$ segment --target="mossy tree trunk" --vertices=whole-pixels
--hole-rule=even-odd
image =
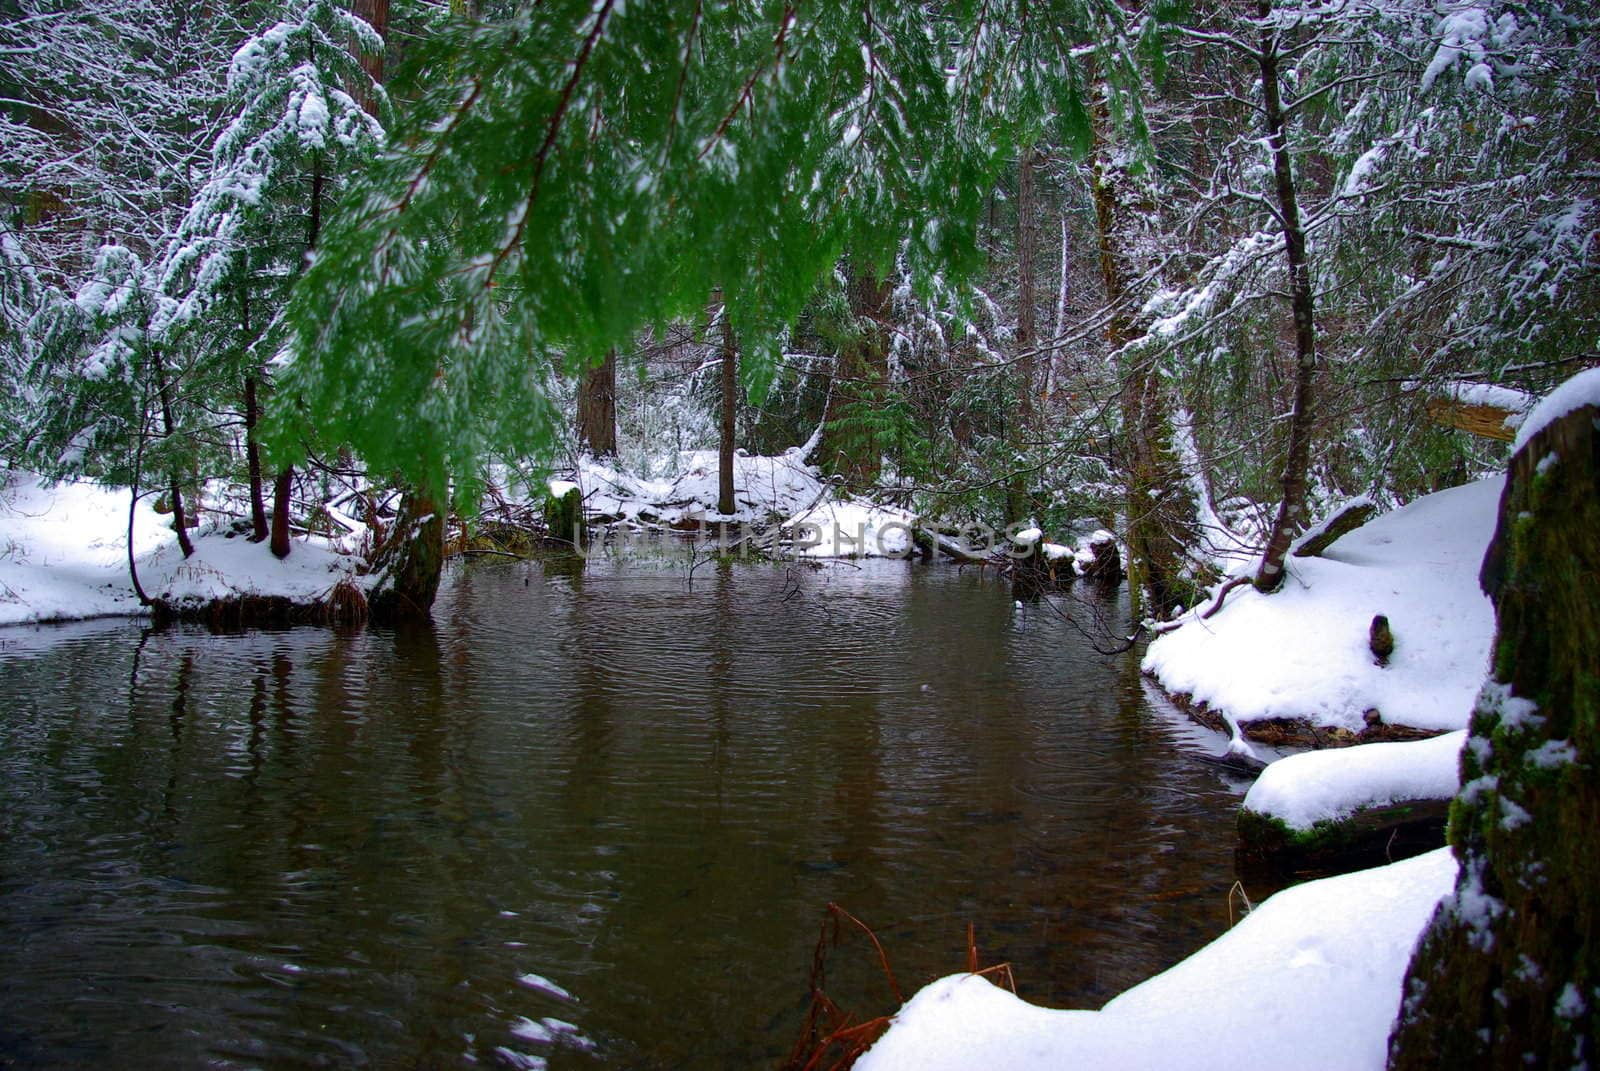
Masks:
[[[1126,488],[1128,576],[1136,614],[1140,613],[1139,595],[1149,591],[1152,617],[1161,618],[1176,604],[1187,601],[1188,586],[1182,579],[1187,541],[1192,537],[1195,504],[1172,444],[1173,430],[1169,399],[1160,378],[1147,357],[1126,352],[1125,347],[1140,334],[1135,314],[1143,300],[1138,287],[1153,259],[1143,221],[1156,211],[1148,187],[1129,171],[1112,133],[1103,101],[1096,108],[1096,148],[1094,190],[1101,272],[1111,313],[1107,326],[1107,342],[1119,356],[1119,399],[1123,428],[1121,467]]]
[[[251,541],[259,543],[267,540],[270,533],[264,501],[263,472],[257,429],[260,421],[260,408],[258,394],[258,371],[252,370],[243,377],[243,391],[245,434],[245,450],[248,474],[252,529]],[[239,284],[242,335],[248,340],[251,336],[248,270]]]
[[[444,559],[445,513],[432,497],[419,491],[412,491],[403,496],[399,515],[387,541],[374,562],[374,572],[380,576],[368,598],[372,621],[381,624],[427,619],[439,587]]]
[[[1498,625],[1491,676],[1479,695],[1462,761],[1463,788],[1451,811],[1451,842],[1461,867],[1455,891],[1438,907],[1408,970],[1399,1022],[1390,1040],[1390,1068],[1563,1068],[1595,1065],[1600,1024],[1600,582],[1600,439],[1595,426],[1600,408],[1589,406],[1571,413],[1532,438],[1512,459],[1498,524],[1479,579],[1496,606]]]

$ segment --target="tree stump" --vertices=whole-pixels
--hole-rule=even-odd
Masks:
[[[400,512],[385,544],[374,560],[373,572],[380,577],[367,597],[371,618],[378,625],[428,619],[441,580],[444,555],[445,515],[433,499],[422,491],[412,490],[403,495]]]
[[[1479,695],[1462,757],[1462,790],[1451,808],[1450,839],[1461,868],[1455,892],[1441,902],[1410,965],[1389,1056],[1391,1069],[1594,1066],[1600,1021],[1600,600],[1600,437],[1595,430],[1600,408],[1589,404],[1567,414],[1531,438],[1512,459],[1497,526],[1479,578],[1495,605],[1498,623],[1491,676]]]

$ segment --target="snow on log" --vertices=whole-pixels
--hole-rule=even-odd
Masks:
[[[1309,529],[1296,542],[1290,553],[1296,558],[1319,557],[1339,538],[1365,524],[1377,511],[1377,504],[1370,496],[1362,495],[1346,501]]]
[[[1516,389],[1491,384],[1464,382],[1456,382],[1431,388],[1425,406],[1428,417],[1435,423],[1465,431],[1478,436],[1506,442],[1513,441],[1525,416],[1538,398]]]

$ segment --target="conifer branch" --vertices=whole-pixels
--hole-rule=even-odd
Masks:
[[[510,236],[496,253],[484,278],[483,289],[488,290],[494,286],[494,278],[499,268],[520,244],[541,187],[543,172],[559,135],[564,118],[569,110],[586,67],[615,6],[615,0],[605,0],[596,15],[595,22],[575,60],[572,73],[564,86],[556,107],[549,120],[545,137],[534,158],[534,167],[529,189],[523,208]]]
[[[763,63],[754,70],[744,84],[738,97],[698,155],[697,160],[703,160],[722,139],[734,120],[751,99],[754,87],[769,66]],[[780,66],[784,58],[787,33],[797,13],[793,3],[786,5],[774,43],[774,56],[770,66],[774,71]]]

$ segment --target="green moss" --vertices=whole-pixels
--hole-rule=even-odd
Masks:
[[[561,496],[547,494],[543,506],[543,513],[549,538],[579,546],[587,541],[582,508],[582,496],[575,486]]]

